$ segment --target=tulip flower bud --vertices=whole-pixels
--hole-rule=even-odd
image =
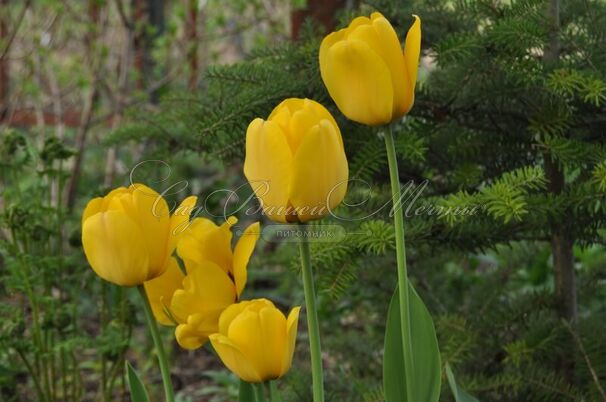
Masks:
[[[211,335],[210,340],[215,350],[227,368],[243,380],[252,383],[257,383],[279,378],[286,374],[291,366],[295,347],[300,306],[293,308],[287,318],[268,299],[257,299],[232,305],[223,311],[219,320],[219,332]]]
[[[368,125],[380,125],[387,124],[407,114],[414,102],[414,92],[420,53],[421,25],[419,17],[415,16],[415,20],[408,32],[403,51],[396,33],[388,20],[376,11],[369,17],[356,17],[348,27],[332,33],[325,37],[321,44],[319,58],[321,75],[329,93],[343,114],[353,121]]]
[[[248,127],[246,138],[246,156],[244,164],[244,173],[261,203],[265,214],[274,221],[283,222],[306,222],[324,217],[343,200],[347,189],[348,167],[340,131],[332,115],[320,104],[312,100],[291,98],[285,100],[274,109],[267,120],[259,118],[252,121]]]
[[[143,184],[134,184],[127,188],[121,187],[112,191],[104,197],[95,198],[87,204],[82,217],[82,244],[89,263],[97,275],[110,282],[123,286],[134,286],[159,276],[165,272],[179,236],[180,227],[189,220],[189,215],[196,201],[196,197],[187,197],[177,211],[184,211],[171,216],[166,201],[156,192]]]

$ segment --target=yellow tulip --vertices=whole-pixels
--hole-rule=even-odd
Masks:
[[[206,218],[196,218],[182,235],[177,246],[177,253],[184,263],[186,274],[182,273],[175,260],[162,276],[145,283],[145,288],[157,321],[165,325],[177,325],[175,333],[178,343],[185,349],[197,349],[207,342],[209,335],[217,331],[219,316],[225,308],[237,301],[245,286],[247,279],[247,266],[260,234],[260,223],[253,223],[247,227],[233,249],[231,228],[237,221],[236,217],[231,217],[219,227]]]
[[[247,278],[247,266],[260,234],[260,224],[256,222],[248,226],[244,231],[238,242],[232,250],[232,234],[231,229],[237,222],[236,217],[230,217],[221,226],[217,226],[210,220],[203,218],[194,219],[189,228],[183,235],[177,247],[177,252],[185,264],[186,268],[191,265],[198,264],[209,261],[214,263],[233,279],[237,295],[241,294],[245,286]]]
[[[244,164],[244,173],[260,201],[265,214],[273,220],[280,222],[304,222],[321,218],[326,215],[342,201],[347,189],[348,165],[339,128],[331,114],[320,104],[312,100],[291,98],[285,100],[274,109],[267,120],[259,118],[252,121],[248,127],[246,137],[246,156]]]
[[[123,286],[134,286],[159,276],[167,269],[179,235],[183,229],[196,202],[196,197],[188,197],[181,204],[175,214],[171,216],[166,201],[156,192],[143,184],[133,184],[129,188],[121,187],[112,191],[104,197],[95,198],[87,204],[82,217],[82,241],[85,254],[94,272],[107,281]]]
[[[172,256],[165,272],[158,277],[144,283],[145,290],[155,318],[161,324],[169,326],[175,324],[174,318],[166,314],[167,310],[170,315],[170,308],[173,296],[176,291],[183,288],[183,282],[185,275],[180,268],[176,259]]]
[[[356,17],[348,27],[332,33],[325,37],[321,44],[319,58],[321,75],[329,93],[343,114],[353,121],[368,125],[381,125],[389,123],[407,114],[414,102],[414,95],[420,51],[421,33],[421,22],[418,16],[414,16],[415,20],[407,34],[403,52],[396,33],[387,19],[376,11],[369,17]]]
[[[257,383],[282,377],[287,373],[291,366],[295,347],[300,306],[293,308],[287,318],[268,299],[257,299],[232,305],[223,311],[220,317],[218,333],[210,335],[210,340],[215,350],[227,368],[243,380],[252,383]]]

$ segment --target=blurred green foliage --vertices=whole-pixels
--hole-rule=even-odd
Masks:
[[[603,340],[606,320],[606,252],[604,248],[606,159],[604,111],[606,107],[606,5],[600,0],[575,0],[561,4],[561,58],[552,66],[542,60],[551,33],[545,15],[547,2],[535,0],[497,1],[371,0],[342,11],[341,26],[354,16],[377,9],[387,16],[403,39],[413,12],[423,17],[423,69],[416,102],[409,118],[395,125],[401,180],[425,186],[414,206],[431,205],[446,208],[483,207],[474,216],[414,214],[405,220],[412,280],[435,318],[443,360],[451,366],[461,387],[482,401],[606,401],[606,346]],[[58,207],[54,197],[67,180],[73,132],[62,141],[47,133],[9,130],[2,132],[0,155],[2,187],[0,261],[2,280],[0,290],[0,395],[8,401],[45,395],[52,365],[56,399],[69,394],[68,400],[120,398],[121,366],[137,317],[125,291],[94,279],[79,250],[79,210],[90,197],[105,193],[109,186],[128,184],[128,171],[143,160],[164,160],[139,166],[135,177],[160,191],[184,179],[189,187],[168,197],[174,202],[193,192],[203,200],[216,189],[238,189],[238,201],[226,193],[216,193],[205,202],[203,215],[217,218],[251,195],[241,172],[246,126],[255,117],[265,117],[284,97],[311,97],[327,106],[335,114],[343,135],[353,181],[345,203],[335,212],[347,221],[329,220],[347,228],[346,242],[313,244],[312,259],[318,281],[327,393],[331,401],[381,402],[381,371],[384,325],[388,304],[396,282],[394,240],[389,207],[388,177],[380,129],[359,126],[342,117],[323,88],[318,69],[317,53],[323,30],[309,22],[299,42],[272,43],[272,29],[247,40],[253,50],[236,64],[207,66],[197,91],[186,90],[178,84],[162,88],[160,103],[129,108],[124,123],[88,150],[75,210]],[[303,301],[296,249],[291,243],[261,242],[249,266],[251,280],[244,297],[270,297],[284,310]],[[191,355],[174,349],[174,366],[183,379],[178,393],[182,400],[233,400],[238,382],[214,361],[206,348]],[[558,314],[551,234],[560,227],[574,240],[574,270],[577,277],[578,321],[571,326]],[[292,372],[280,384],[285,401],[311,401],[307,340],[303,320]],[[242,9],[255,21],[264,11],[256,2],[252,10],[237,1],[214,16],[211,25],[221,26]],[[156,370],[146,342],[129,342],[139,371],[153,374]],[[104,184],[105,148],[116,148],[121,168],[112,182]],[[551,162],[564,177],[564,192],[554,195],[546,167]],[[171,20],[156,52],[167,56],[170,35],[178,36],[180,19]],[[444,385],[442,401],[453,401],[449,388]],[[200,360],[193,375],[182,368]],[[262,216],[247,216],[240,212],[241,224]],[[28,94],[40,88],[33,81]]]

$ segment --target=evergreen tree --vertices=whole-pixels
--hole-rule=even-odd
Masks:
[[[449,2],[426,0],[403,4],[396,0],[374,0],[346,13],[345,19],[377,9],[387,16],[402,36],[414,13],[423,16],[425,74],[411,115],[395,127],[402,182],[427,183],[416,204],[451,210],[478,210],[472,214],[414,214],[406,221],[408,242],[413,246],[411,275],[419,281],[430,280],[431,285],[419,287],[433,311],[444,313],[438,321],[444,361],[461,365],[463,386],[483,400],[514,401],[595,400],[606,397],[600,383],[606,376],[606,353],[603,347],[583,347],[600,342],[595,332],[604,311],[581,301],[600,296],[598,281],[606,272],[602,265],[580,272],[578,287],[575,276],[575,248],[581,260],[591,245],[602,245],[606,216],[606,3],[600,0],[521,0],[511,1],[467,0]],[[310,97],[328,106],[339,121],[350,163],[350,178],[372,184],[371,188],[354,184],[348,195],[350,204],[365,200],[359,207],[339,210],[342,215],[357,219],[378,211],[369,218],[351,223],[346,243],[318,245],[312,250],[323,288],[337,299],[353,284],[368,260],[394,265],[382,256],[392,249],[394,239],[387,209],[380,208],[389,198],[383,143],[377,130],[353,123],[340,116],[321,83],[317,57],[321,34],[309,23],[299,42],[261,49],[239,64],[208,68],[201,91],[196,94],[174,94],[164,99],[160,114],[138,119],[136,110],[131,123],[113,134],[108,142],[146,141],[156,154],[169,155],[182,150],[237,164],[243,156],[246,127],[255,116],[266,116],[284,97]],[[441,289],[437,273],[422,273],[430,263],[444,264],[444,253],[501,250],[512,244],[511,258],[520,247],[535,248],[541,269],[553,266],[553,290],[547,285],[528,292],[513,291],[494,274],[472,295],[460,295],[469,304],[463,308],[482,314],[461,322],[453,289]]]

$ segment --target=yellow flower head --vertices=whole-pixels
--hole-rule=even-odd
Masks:
[[[421,21],[417,16],[407,35],[403,51],[395,31],[387,19],[376,11],[369,17],[356,17],[348,27],[332,33],[325,37],[321,45],[319,56],[321,76],[331,96],[343,114],[353,121],[368,125],[379,125],[386,124],[408,113],[414,103],[414,93],[420,52],[421,32]]]
[[[283,222],[305,222],[321,218],[326,215],[342,201],[347,189],[348,165],[339,128],[331,114],[321,104],[309,99],[290,98],[285,100],[274,109],[267,120],[257,118],[250,123],[246,136],[246,156],[244,166],[244,173],[262,204],[265,214],[274,221]]]
[[[165,272],[179,236],[196,202],[196,197],[187,197],[171,217],[166,201],[157,192],[142,184],[134,184],[127,188],[123,187],[115,189],[105,196],[93,199],[87,204],[82,217],[82,241],[85,254],[95,273],[107,281],[123,286],[134,286],[159,276]]]
[[[219,316],[223,310],[237,300],[244,288],[247,280],[247,266],[260,234],[259,223],[254,223],[246,228],[234,248],[232,250],[232,227],[237,221],[236,217],[231,217],[219,227],[206,218],[196,218],[182,235],[177,246],[177,253],[184,263],[187,273],[182,272],[174,258],[164,275],[145,283],[145,288],[157,321],[165,325],[178,324],[175,332],[178,343],[185,349],[196,349],[203,345],[211,333],[217,332]],[[165,313],[169,311],[170,317]]]
[[[229,306],[220,316],[218,333],[210,335],[211,343],[226,367],[243,380],[252,383],[256,383],[279,378],[286,374],[291,366],[295,347],[300,306],[293,308],[287,318],[267,299],[250,300]]]

